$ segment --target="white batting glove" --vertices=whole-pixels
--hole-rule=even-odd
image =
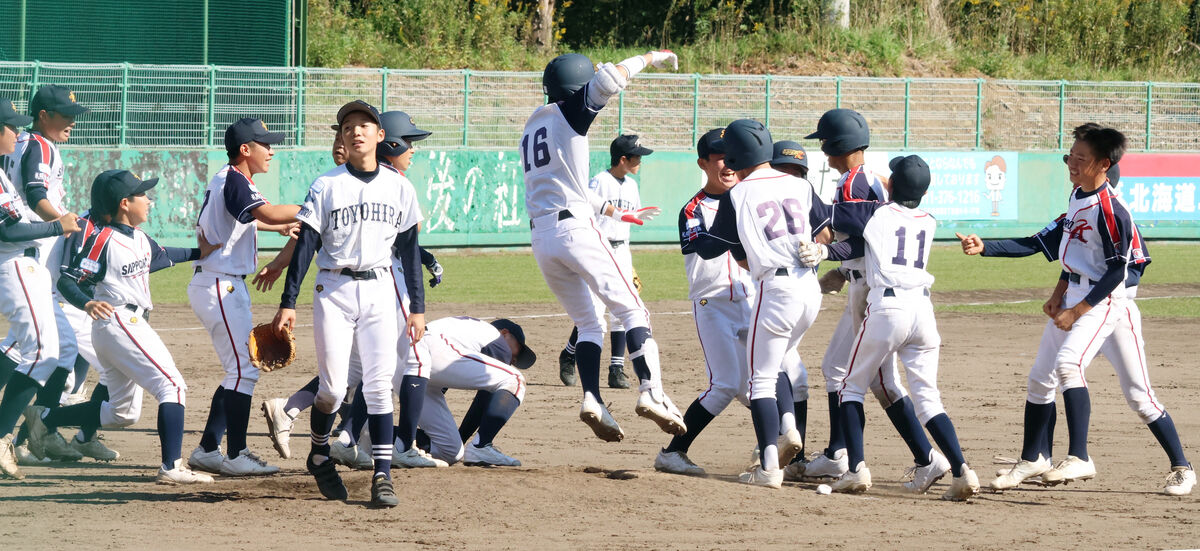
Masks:
[[[596,74],[591,82],[595,85],[589,87],[589,93],[593,93],[601,97],[594,97],[589,96],[589,99],[600,100],[592,102],[597,105],[604,105],[608,99],[617,94],[627,86],[628,81],[621,73],[613,63],[605,63],[597,66]]]
[[[673,70],[678,70],[678,55],[669,50],[659,50],[657,51],[650,51],[649,54],[651,58],[650,64],[656,68],[664,70],[669,64]]]
[[[822,244],[813,242],[801,242],[798,248],[799,258],[802,264],[808,267],[814,267],[824,260],[828,257],[828,247]]]
[[[661,214],[661,209],[657,207],[647,207],[642,209],[633,210],[615,209],[613,213],[612,217],[624,222],[635,224],[639,226]]]

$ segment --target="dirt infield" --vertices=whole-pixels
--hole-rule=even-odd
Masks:
[[[755,443],[748,413],[736,403],[714,421],[694,445],[690,457],[709,471],[707,479],[656,474],[652,458],[669,437],[633,414],[636,390],[608,390],[603,394],[628,437],[616,445],[597,440],[577,418],[579,389],[562,387],[557,379],[556,352],[571,327],[557,305],[485,306],[433,304],[428,315],[537,316],[520,320],[541,359],[527,374],[529,385],[526,402],[496,441],[499,448],[523,461],[524,467],[508,469],[454,468],[394,472],[402,506],[385,511],[367,510],[368,473],[344,473],[353,500],[348,504],[322,501],[304,467],[305,438],[292,440],[297,458],[278,460],[256,409],[251,421],[250,447],[283,467],[282,475],[264,479],[218,479],[215,485],[181,488],[158,486],[151,481],[158,462],[154,403],[147,401],[142,420],[130,430],[105,432],[108,444],[123,454],[114,464],[88,462],[25,468],[25,481],[0,481],[0,535],[6,549],[79,547],[100,548],[311,548],[321,545],[361,549],[367,544],[439,548],[788,548],[811,545],[841,549],[882,548],[1183,548],[1200,546],[1200,494],[1175,499],[1159,494],[1169,464],[1151,435],[1128,409],[1106,360],[1098,360],[1089,371],[1093,404],[1091,451],[1099,471],[1097,479],[1056,489],[1028,487],[1000,494],[985,493],[965,505],[938,501],[945,480],[924,497],[903,493],[898,480],[911,458],[880,410],[868,402],[867,456],[876,484],[865,496],[818,495],[813,484],[786,483],[780,492],[735,483]],[[994,474],[993,456],[1018,454],[1025,381],[1045,319],[1032,316],[939,314],[944,341],[939,384],[969,460],[985,484]],[[1198,323],[1193,320],[1146,320],[1144,329],[1158,398],[1169,406],[1186,447],[1196,457],[1200,418],[1193,398],[1200,389]],[[212,349],[188,306],[157,308],[151,321],[166,341],[190,385],[184,456],[197,444],[212,392],[221,378]],[[687,302],[651,303],[667,389],[682,410],[707,383]],[[809,412],[810,453],[823,447],[828,425],[819,361],[845,299],[827,296],[821,316],[801,347],[813,389]],[[257,397],[287,396],[316,372],[310,326],[299,328],[299,364],[261,377]],[[451,406],[461,415],[470,393],[451,391]],[[1065,423],[1059,424],[1056,450],[1065,454]],[[311,309],[300,311],[300,324],[311,323]],[[308,415],[302,414],[296,433],[306,432]],[[265,319],[274,311],[256,310],[256,319]]]

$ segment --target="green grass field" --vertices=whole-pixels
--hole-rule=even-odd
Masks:
[[[427,301],[465,303],[530,303],[554,301],[530,252],[484,252],[434,251],[445,268],[444,284],[427,290]],[[1047,262],[1040,256],[1018,259],[987,259],[962,255],[957,245],[944,244],[934,247],[930,263],[931,270],[937,279],[935,291],[958,291],[1012,289],[1043,289],[1049,292],[1057,277],[1059,264]],[[683,272],[683,258],[673,248],[635,250],[634,262],[645,285],[643,296],[648,300],[686,300],[687,288]],[[1153,262],[1142,282],[1147,285],[1200,282],[1196,269],[1200,264],[1200,243],[1156,242],[1150,244]],[[158,304],[187,304],[186,288],[193,272],[189,264],[155,273],[152,277],[152,292]],[[1170,300],[1162,299],[1141,300],[1139,304],[1146,317],[1200,318],[1200,296]],[[1038,314],[1041,308],[1041,301],[976,305],[940,305],[939,310],[961,312]],[[282,287],[282,277],[271,292],[263,293],[251,289],[254,304],[277,304]],[[311,270],[299,299],[302,304],[311,304]],[[822,271],[834,267],[827,262]]]

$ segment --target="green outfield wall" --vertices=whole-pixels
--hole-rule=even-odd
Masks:
[[[1034,233],[1065,210],[1069,184],[1061,153],[916,151],[928,160],[935,178],[923,206],[939,219],[938,238],[952,238],[955,231],[973,232],[985,237],[1019,237]],[[425,219],[421,241],[427,246],[519,246],[529,244],[528,218],[524,208],[521,157],[514,151],[478,150],[419,150],[407,175],[416,187]],[[145,178],[159,177],[151,219],[143,228],[162,243],[181,246],[193,242],[193,228],[208,180],[227,160],[220,150],[120,149],[64,148],[69,208],[85,210],[91,178],[109,168],[127,168]],[[1129,154],[1122,162],[1121,194],[1148,239],[1200,239],[1200,211],[1195,190],[1200,183],[1200,154]],[[671,150],[647,156],[637,177],[644,205],[662,206],[665,215],[633,231],[633,241],[641,243],[675,243],[678,211],[704,184],[693,154]],[[314,177],[333,167],[328,150],[289,149],[276,152],[270,173],[254,176],[255,185],[274,203],[300,202]],[[810,179],[823,197],[832,198],[838,175],[829,169],[819,152],[810,152]],[[900,152],[869,151],[867,167],[886,176],[888,159]],[[593,174],[609,165],[607,152],[593,152],[591,163]],[[260,242],[266,247],[281,246],[283,237],[263,235]]]

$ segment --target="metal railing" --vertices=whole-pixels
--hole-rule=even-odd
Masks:
[[[1070,129],[1089,120],[1124,130],[1134,151],[1200,151],[1200,85],[1191,83],[1042,81],[971,79],[759,76],[649,73],[641,75],[598,118],[590,135],[606,137],[634,131],[661,149],[690,149],[702,132],[745,116],[765,121],[777,139],[798,139],[812,131],[821,113],[836,106],[861,111],[871,125],[874,147],[931,150],[1054,150],[1069,147]],[[287,146],[325,146],[333,136],[329,127],[339,106],[351,99],[363,99],[382,108],[407,110],[419,126],[435,132],[422,146],[438,148],[513,149],[527,115],[543,102],[539,73],[373,69],[280,68],[111,64],[96,65],[0,62],[0,98],[11,99],[23,110],[36,87],[50,83],[69,86],[92,111],[79,119],[70,142],[78,146],[155,148],[182,147],[221,147],[225,127],[241,116],[261,117],[271,129],[288,133]]]

